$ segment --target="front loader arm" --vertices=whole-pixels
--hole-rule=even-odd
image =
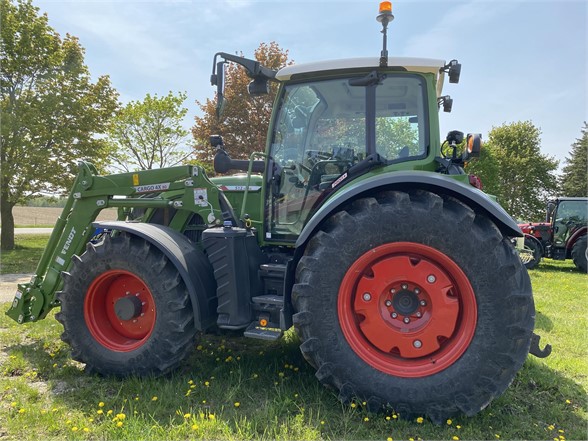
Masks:
[[[160,208],[173,207],[179,210],[187,210],[200,214],[210,222],[222,217],[218,199],[218,189],[209,181],[200,167],[190,166],[182,166],[105,176],[97,176],[97,172],[92,164],[80,162],[78,175],[75,180],[65,206],[55,226],[34,274],[29,283],[19,284],[12,304],[6,314],[19,323],[33,322],[45,317],[52,308],[60,304],[55,295],[62,285],[61,273],[68,270],[75,255],[80,255],[94,233],[92,223],[103,209],[111,207],[119,207],[119,220],[124,220],[130,208]],[[175,199],[171,200],[161,196],[151,198],[139,197],[147,193],[174,192]]]

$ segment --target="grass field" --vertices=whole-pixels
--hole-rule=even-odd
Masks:
[[[62,212],[62,208],[52,207],[38,207],[16,206],[13,209],[14,222],[17,227],[50,227],[54,226],[57,219]],[[102,211],[98,217],[98,220],[112,220],[116,219],[116,209],[111,208]]]
[[[426,419],[402,420],[392,411],[377,415],[368,413],[360,401],[346,407],[340,404],[334,392],[322,387],[300,353],[296,336],[290,331],[282,341],[271,344],[228,335],[202,335],[194,345],[194,353],[176,372],[164,378],[118,380],[86,374],[81,365],[70,358],[69,349],[59,338],[62,329],[51,313],[45,320],[30,325],[18,325],[2,314],[0,322],[0,438],[13,439],[179,440],[184,439],[309,439],[449,440],[482,439],[536,439],[555,440],[587,439],[588,415],[587,401],[588,379],[587,301],[588,276],[575,270],[572,263],[546,260],[531,274],[537,310],[536,332],[542,336],[543,342],[553,344],[553,354],[547,359],[529,358],[508,391],[477,416],[456,418],[438,427]],[[22,250],[30,249],[29,261],[42,245],[40,238],[21,241],[22,249],[11,258],[18,265]]]

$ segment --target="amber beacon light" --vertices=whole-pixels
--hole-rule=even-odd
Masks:
[[[379,9],[379,13],[377,17],[378,22],[382,23],[383,44],[383,48],[381,52],[380,63],[380,67],[386,67],[388,64],[387,37],[387,27],[390,22],[395,19],[392,13],[392,3],[388,1],[384,1],[380,3]]]

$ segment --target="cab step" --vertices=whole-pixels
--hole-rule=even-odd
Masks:
[[[244,334],[245,337],[259,339],[269,341],[274,341],[278,339],[282,336],[283,332],[278,325],[269,322],[266,326],[262,326],[258,321],[253,321],[248,327],[245,331]]]

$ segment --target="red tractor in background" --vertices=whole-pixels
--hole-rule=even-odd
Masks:
[[[574,197],[563,197],[548,202],[547,206],[546,221],[538,223],[520,223],[519,226],[525,235],[524,242],[526,253],[521,253],[521,257],[527,269],[535,268],[543,257],[559,260],[572,259],[576,267],[583,272],[587,273],[588,261],[587,241],[588,219],[588,198]]]

